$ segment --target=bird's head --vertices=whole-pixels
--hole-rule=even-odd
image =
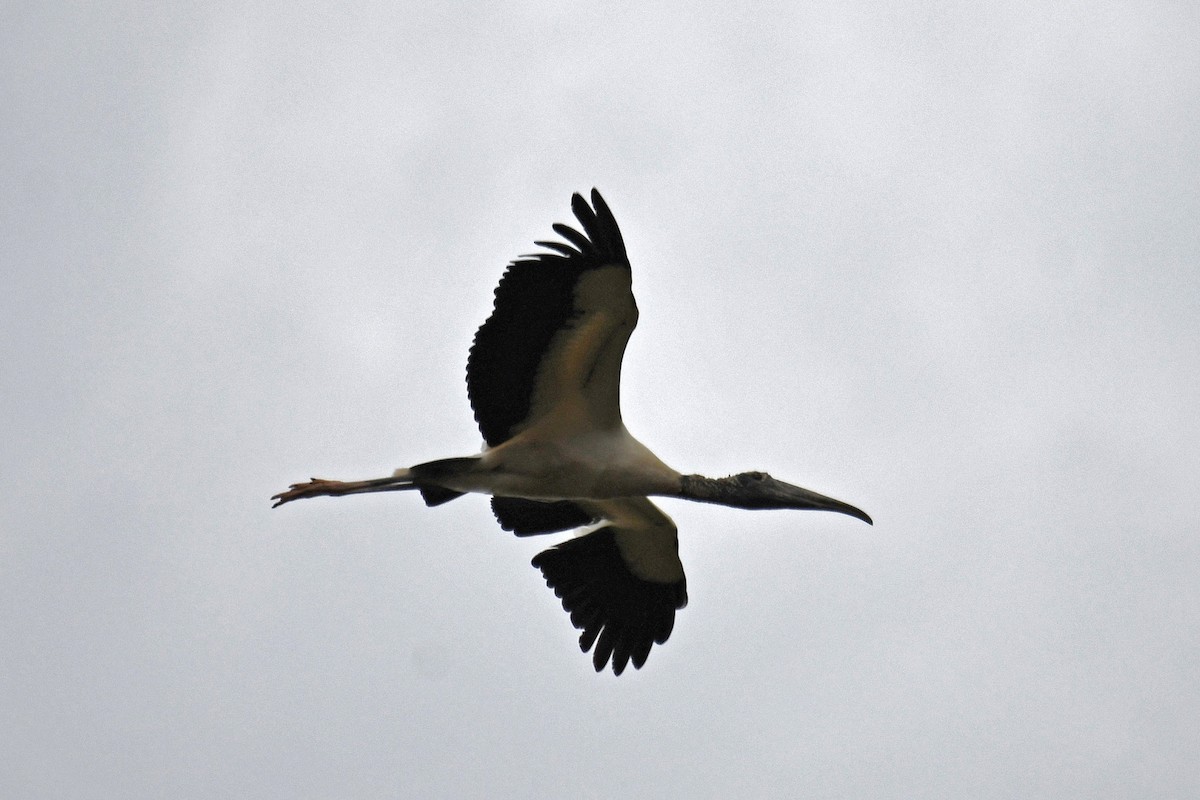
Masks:
[[[846,503],[776,479],[764,472],[744,472],[724,479],[732,484],[733,491],[721,503],[747,509],[778,509],[821,510],[845,514],[873,524],[871,518],[863,511]]]

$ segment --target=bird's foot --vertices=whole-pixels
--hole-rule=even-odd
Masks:
[[[291,501],[308,497],[335,495],[341,493],[338,489],[345,487],[345,483],[341,481],[312,478],[309,482],[292,484],[287,491],[274,495],[271,499],[275,501],[272,507],[276,507]]]

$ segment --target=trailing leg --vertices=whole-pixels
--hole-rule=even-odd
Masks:
[[[310,497],[325,496],[338,496],[351,494],[409,490],[421,488],[412,482],[407,470],[399,470],[397,475],[391,477],[349,482],[314,478],[307,482],[292,484],[287,491],[275,495],[271,498],[276,501],[272,507],[276,507],[291,501]]]

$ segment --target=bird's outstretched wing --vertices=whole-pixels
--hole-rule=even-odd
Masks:
[[[620,675],[630,661],[636,669],[644,665],[653,644],[664,644],[672,632],[676,611],[687,604],[686,580],[679,556],[675,524],[645,497],[576,502],[580,508],[607,522],[599,528],[540,553],[533,560],[570,615],[573,625],[582,631],[579,643],[584,653],[594,648],[592,661],[597,672],[602,671],[611,659],[614,674]]]
[[[606,427],[620,423],[619,388],[621,362],[626,343],[637,322],[637,309],[630,287],[630,268],[622,236],[612,213],[597,190],[591,190],[591,207],[578,193],[572,197],[572,208],[583,232],[560,223],[552,227],[565,241],[537,241],[551,252],[523,256],[511,263],[496,289],[493,313],[477,332],[468,360],[467,377],[469,399],[486,443],[493,448],[564,404],[576,404],[572,414],[564,416],[585,426]]]

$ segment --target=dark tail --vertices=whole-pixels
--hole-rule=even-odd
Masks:
[[[413,482],[417,487],[426,505],[430,507],[441,505],[462,496],[464,492],[446,488],[440,484],[445,480],[469,471],[478,463],[479,456],[441,459],[413,466],[410,470]]]

